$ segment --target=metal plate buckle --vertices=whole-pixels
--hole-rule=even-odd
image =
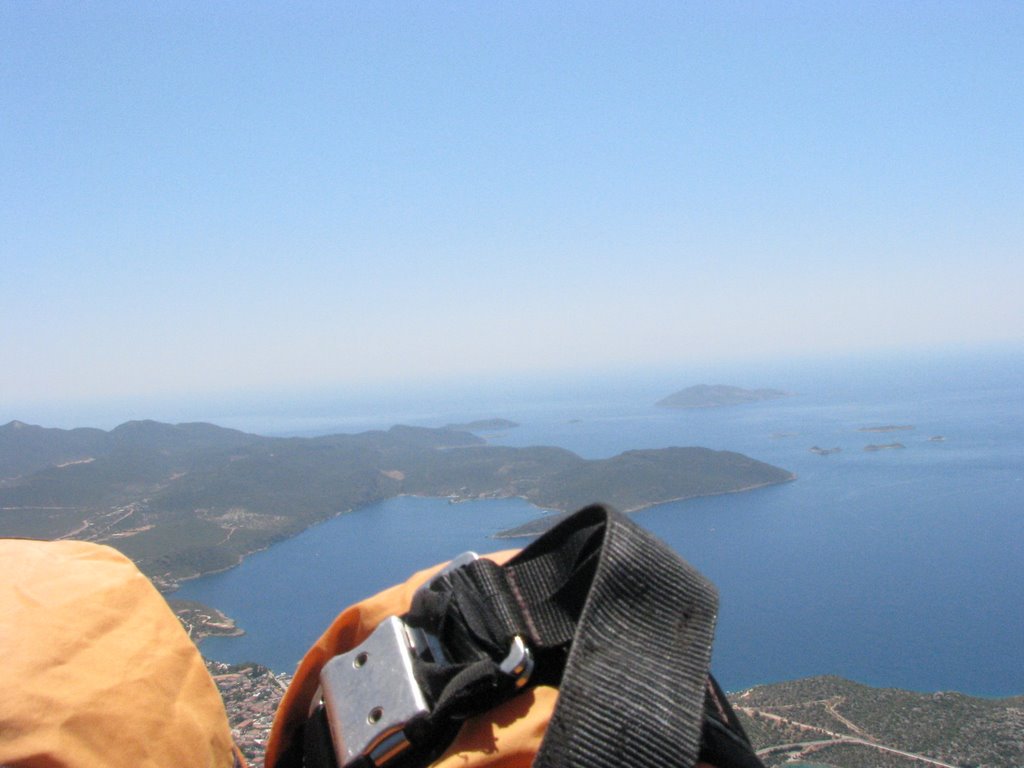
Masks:
[[[414,673],[414,658],[444,665],[448,660],[439,639],[427,632],[408,625],[399,617],[392,616],[384,620],[358,647],[334,657],[323,666],[320,675],[320,688],[310,712],[322,702],[325,709],[336,759],[340,768],[345,768],[360,759],[366,759],[377,768],[381,768],[404,753],[411,745],[404,731],[407,724],[415,718],[429,714],[430,707]],[[512,679],[515,690],[525,686],[533,670],[534,662],[529,648],[521,637],[515,636],[512,641],[508,655],[499,665],[500,671]],[[478,559],[476,553],[466,552],[453,560],[419,589],[426,590],[439,578]]]
[[[323,667],[320,675],[323,699],[338,765],[343,767],[362,757],[368,757],[375,766],[382,766],[404,752],[410,744],[402,729],[414,718],[429,713],[428,705],[413,672],[411,653],[404,623],[398,617],[388,617],[355,649],[336,656]]]

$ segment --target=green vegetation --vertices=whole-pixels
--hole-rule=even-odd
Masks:
[[[794,479],[791,473],[735,453],[690,448],[632,451],[603,461],[589,461],[561,448],[487,446],[482,439],[466,431],[395,426],[391,430],[310,438],[267,438],[205,424],[168,425],[155,422],[129,422],[109,432],[89,429],[86,442],[78,431],[50,430],[13,423],[0,428],[0,534],[44,538],[72,537],[106,543],[119,548],[160,585],[170,586],[175,580],[231,567],[243,557],[339,513],[402,494],[450,498],[454,501],[482,498],[522,497],[542,508],[570,511],[595,501],[604,501],[627,511],[675,499],[741,490]],[[18,450],[23,438],[32,450]]]
[[[787,397],[789,393],[773,389],[756,389],[752,390],[726,385],[696,385],[679,391],[657,402],[656,405],[660,407],[680,409],[718,407],[743,404]]]
[[[693,447],[675,448],[629,451],[606,460],[583,461],[545,475],[527,497],[544,508],[561,510],[567,513],[599,499],[626,512],[632,512],[652,505],[688,498],[749,490],[794,479],[793,474],[738,453]],[[507,538],[538,535],[561,519],[563,515],[548,515],[519,527],[501,532],[498,537]]]
[[[179,619],[191,639],[198,645],[204,639],[211,636],[230,637],[236,637],[244,634],[243,630],[237,627],[232,619],[220,611],[195,601],[176,599],[171,599],[167,602]]]
[[[923,694],[900,690],[873,688],[836,677],[817,677],[758,687],[730,696],[746,730],[767,766],[792,765],[796,759],[843,768],[929,765],[922,758],[957,766],[1024,766],[1024,696],[1004,699],[979,699],[956,693]]]
[[[17,421],[12,421],[0,428],[0,480],[53,465],[84,459],[97,454],[110,440],[109,434],[98,429],[83,428],[70,430],[51,429],[30,425]]]

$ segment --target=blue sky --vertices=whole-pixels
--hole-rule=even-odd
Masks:
[[[89,3],[0,3],[0,412],[13,419],[22,405],[110,398],[360,388],[461,377],[636,369],[699,362],[1024,342],[1024,5],[1008,2],[804,3]]]

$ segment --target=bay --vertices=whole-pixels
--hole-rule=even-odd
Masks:
[[[722,596],[713,666],[727,689],[815,674],[837,674],[869,684],[924,691],[953,690],[988,696],[1024,693],[1024,354],[1005,350],[796,364],[786,363],[581,382],[495,394],[402,404],[389,413],[325,412],[317,431],[330,431],[338,422],[365,428],[400,422],[431,426],[496,416],[516,420],[520,427],[485,436],[500,445],[558,445],[594,459],[631,449],[686,445],[736,450],[796,472],[796,482],[756,491],[666,504],[637,513],[636,521],[652,530],[715,582]],[[204,640],[204,654],[228,661],[252,660],[288,672],[337,612],[357,600],[464,550],[489,551],[523,543],[498,541],[490,537],[539,513],[520,499],[450,504],[445,500],[402,497],[344,514],[248,558],[238,568],[185,583],[177,596],[200,600],[231,614],[248,633],[241,638]],[[724,377],[706,382],[778,387],[796,393],[788,399],[728,408],[673,412],[653,407],[654,401],[713,372]],[[859,431],[865,426],[912,424],[915,429],[883,433]],[[864,446],[899,441],[905,448],[866,452]],[[810,452],[811,446],[843,449],[826,457]]]

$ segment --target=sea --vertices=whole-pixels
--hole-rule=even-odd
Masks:
[[[596,460],[637,448],[699,446],[740,452],[796,473],[796,481],[757,490],[664,504],[635,513],[635,520],[659,536],[718,586],[721,603],[712,663],[714,673],[728,690],[814,675],[839,675],[865,684],[928,692],[951,690],[988,697],[1024,694],[1024,349],[1000,348],[698,367],[429,389],[404,394],[394,390],[347,400],[342,396],[224,411],[208,420],[262,434],[311,435],[385,428],[398,423],[435,427],[485,418],[509,418],[520,426],[480,433],[491,445],[555,445]],[[335,615],[347,606],[420,570],[467,550],[484,552],[525,545],[523,540],[496,539],[496,534],[545,513],[520,499],[450,503],[446,499],[399,497],[342,514],[246,559],[234,569],[185,582],[174,596],[214,605],[235,619],[246,635],[202,641],[207,657],[232,662],[252,661],[289,673]],[[719,408],[670,410],[654,406],[665,395],[697,383],[778,388],[792,394],[782,399]],[[862,430],[885,425],[911,428],[885,432]],[[903,445],[871,452],[866,445]]]

